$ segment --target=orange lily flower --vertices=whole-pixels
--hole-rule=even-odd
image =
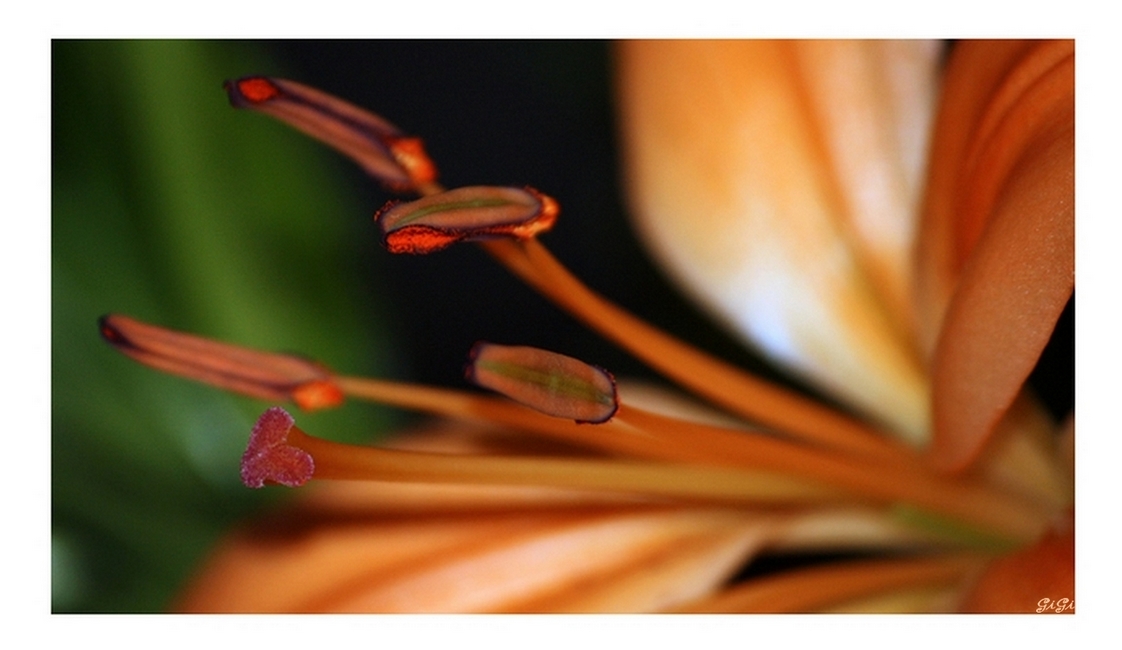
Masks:
[[[515,400],[347,376],[298,357],[247,350],[112,315],[101,320],[104,338],[140,362],[239,392],[314,408],[337,406],[344,397],[368,399],[451,418],[375,449],[341,445],[307,434],[279,407],[262,415],[242,463],[246,484],[321,482],[293,507],[235,532],[217,550],[177,604],[182,611],[948,611],[1036,611],[1042,598],[1073,603],[1073,420],[1057,428],[1023,386],[1074,288],[1073,224],[1074,46],[1071,42],[959,43],[940,73],[939,48],[924,42],[626,42],[619,47],[621,111],[632,197],[640,229],[672,274],[722,322],[847,406],[832,407],[758,379],[648,325],[585,287],[538,242],[565,204],[528,188],[442,188],[420,144],[383,120],[300,84],[254,76],[229,84],[233,102],[279,117],[351,156],[388,186],[424,197],[378,213],[389,247],[415,253],[471,240],[545,296],[694,395],[699,402],[623,382],[578,361],[524,348],[477,347],[468,377]],[[757,558],[812,551],[845,557],[752,576]],[[1033,574],[1032,590],[998,594],[1010,573]]]

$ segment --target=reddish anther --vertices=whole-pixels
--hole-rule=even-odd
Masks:
[[[314,473],[314,462],[310,454],[303,450],[287,444],[288,435],[295,423],[291,415],[279,407],[271,407],[259,418],[253,429],[241,462],[241,478],[246,487],[261,488],[268,482],[291,487],[299,487],[308,481]]]
[[[250,76],[224,83],[232,106],[255,110],[270,115],[327,144],[355,161],[371,175],[395,190],[414,190],[435,180],[437,173],[436,168],[425,152],[420,139],[406,136],[393,124],[376,115],[314,88],[292,81],[272,77]]]
[[[552,198],[531,188],[474,186],[455,189],[408,202],[390,202],[376,214],[375,219],[383,229],[385,247],[392,253],[426,254],[445,248],[456,242],[502,237],[528,239],[551,228],[559,213],[559,206]]]

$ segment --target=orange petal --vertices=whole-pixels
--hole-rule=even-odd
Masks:
[[[743,513],[692,508],[657,512],[579,513],[575,515],[525,516],[530,525],[520,535],[490,535],[486,542],[472,546],[465,545],[412,565],[409,570],[371,580],[339,609],[343,611],[421,611],[440,612],[463,611],[516,611],[536,608],[534,602],[556,595],[578,595],[585,585],[617,580],[622,575],[655,571],[680,549],[713,538],[719,539],[738,530],[751,531],[750,516]],[[709,593],[730,576],[757,544],[752,535],[740,535],[737,552],[730,555],[719,547],[712,550],[720,567],[699,590]],[[620,611],[642,610],[650,594],[634,592],[632,602],[615,602]],[[672,585],[681,592],[667,597],[669,604],[681,603],[700,586],[693,584]]]
[[[985,202],[973,201],[973,210],[963,209],[965,184],[974,183],[974,189],[979,192],[974,175],[989,176],[990,190],[988,200],[993,200],[994,170],[978,166],[984,142],[979,136],[992,134],[996,126],[1021,128],[1017,124],[1001,118],[1022,100],[1025,90],[1041,73],[1073,53],[1072,41],[1000,41],[964,41],[956,45],[947,67],[931,151],[917,254],[916,306],[919,311],[921,345],[928,355],[932,354],[946,309],[964,263],[989,217],[981,208]],[[1016,153],[1007,148],[1005,152],[991,145],[987,148],[994,153]]]
[[[944,195],[929,197],[931,202],[950,206],[955,212],[929,216],[936,221],[951,219],[940,227],[945,235],[953,231],[962,260],[933,357],[933,413],[935,434],[931,451],[933,461],[943,468],[962,469],[975,458],[1019,392],[1048,341],[1057,320],[1074,289],[1074,56],[1056,56],[1056,45],[1043,42],[1020,58],[1017,65],[1026,66],[1035,75],[1027,82],[1020,66],[1008,72],[990,101],[1001,114],[994,118],[990,107],[984,110],[975,132],[980,144],[964,155],[970,173],[964,173],[945,190],[955,199],[948,205]],[[1010,84],[1019,92],[1010,99]],[[1042,56],[1053,65],[1041,65]]]
[[[438,612],[540,610],[550,602],[567,601],[577,608],[586,585],[616,588],[610,605],[619,612],[680,603],[713,590],[742,564],[746,555],[759,545],[748,514],[731,510],[661,509],[640,506],[626,509],[576,508],[461,514],[427,514],[417,517],[371,513],[361,517],[334,517],[307,510],[240,532],[226,541],[177,605],[181,611],[274,612],[328,611],[335,612]],[[681,578],[686,568],[690,581],[665,580],[661,592],[621,588],[630,578],[666,570]],[[685,554],[688,567],[666,562],[684,548],[698,552]]]
[[[955,243],[955,213],[956,188],[960,175],[959,171],[973,132],[995,87],[1031,43],[1013,40],[975,42],[963,40],[954,48],[945,73],[931,147],[916,259],[916,306],[919,316],[920,345],[929,358],[941,327],[943,315],[953,289],[959,268]]]
[[[928,139],[936,105],[939,57],[943,50],[940,42],[916,40],[813,40],[797,42],[794,47],[800,74],[825,154],[829,159],[841,205],[840,215],[851,245],[858,253],[871,283],[903,333],[910,338],[915,318],[911,296],[914,246],[923,179],[928,153]]]
[[[456,553],[532,533],[548,523],[548,517],[495,514],[455,517],[426,516],[417,520],[392,516],[332,517],[331,513],[287,512],[283,519],[275,518],[238,532],[223,542],[175,606],[179,612],[282,612],[337,611],[348,609],[356,591],[362,592],[429,562],[454,560]],[[430,608],[431,598],[417,593],[414,605],[417,609]]]
[[[906,220],[914,214],[897,179],[874,160],[895,147],[894,127],[856,129],[871,138],[865,155],[829,155],[850,148],[852,141],[822,135],[847,124],[820,124],[804,77],[813,79],[823,101],[844,104],[846,116],[893,123],[890,107],[874,115],[864,110],[871,105],[894,106],[889,93],[878,97],[863,65],[871,58],[859,54],[848,59],[854,63],[832,68],[845,82],[834,84],[803,69],[797,42],[732,41],[625,42],[620,50],[621,107],[631,194],[640,232],[671,274],[720,319],[777,360],[916,443],[926,442],[929,420],[926,378],[899,319],[892,314],[869,269],[892,267],[892,263],[867,260],[866,250],[881,249],[880,244],[849,245],[874,228],[847,219],[846,212],[875,204],[879,220]],[[843,163],[887,190],[868,200],[839,188],[853,180],[836,176],[834,165]],[[896,245],[909,241],[906,226]],[[827,56],[807,56],[809,62],[831,59]]]
[[[515,610],[523,612],[596,612],[637,613],[663,611],[711,593],[745,563],[747,555],[763,548],[772,525],[762,516],[760,523],[732,528],[724,533],[691,536],[683,539],[671,549],[656,549],[655,553],[668,551],[665,556],[639,555],[615,568],[583,582],[575,589],[569,588],[521,603]]]

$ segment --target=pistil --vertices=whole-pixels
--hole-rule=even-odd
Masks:
[[[840,498],[834,491],[773,473],[622,460],[574,459],[438,454],[357,446],[332,442],[306,434],[283,409],[271,408],[260,417],[243,460],[242,476],[248,486],[259,487],[266,482],[299,485],[309,479],[362,480],[503,485],[527,485],[600,490],[666,498],[724,503],[779,504],[819,503]]]

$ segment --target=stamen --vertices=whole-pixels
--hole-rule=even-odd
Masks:
[[[530,347],[510,347],[481,342],[473,346],[466,377],[476,384],[503,394],[520,403],[551,416],[573,420],[580,423],[602,423],[610,419],[619,406],[614,378],[606,371],[573,358]]]
[[[745,431],[692,423],[617,404],[611,377],[572,358],[558,364],[551,353],[489,345],[476,353],[476,377],[493,382],[506,392],[572,420],[601,421],[615,412],[617,419],[594,428],[534,412],[513,402],[448,390],[332,375],[322,364],[297,357],[254,351],[146,324],[122,316],[112,315],[101,318],[102,335],[122,352],[152,367],[248,395],[266,399],[292,399],[305,410],[340,404],[345,393],[399,407],[511,427],[630,457],[686,464],[691,472],[720,471],[752,471],[802,485],[824,486],[883,504],[905,503],[1017,539],[1034,535],[1048,516],[1010,496],[960,480],[952,481],[934,476],[919,465],[869,466],[865,460],[840,458],[798,444]],[[581,399],[549,386],[549,376],[562,377],[587,395]],[[505,362],[539,374],[539,383],[511,377]]]
[[[409,190],[424,191],[436,179],[436,168],[425,152],[420,139],[405,136],[396,126],[376,115],[319,90],[291,81],[272,77],[253,76],[224,82],[232,106],[255,110],[272,116],[331,146],[354,160],[371,175],[395,190]]]
[[[551,198],[531,188],[476,186],[460,188],[428,195],[418,200],[406,203],[390,202],[376,214],[375,219],[383,229],[385,246],[392,253],[427,254],[444,248],[456,242],[505,237],[528,239],[551,228],[556,220],[559,210],[557,203]]]
[[[252,397],[273,401],[294,400],[304,411],[339,406],[343,400],[342,392],[335,384],[329,370],[319,363],[295,356],[264,352],[223,343],[141,322],[122,315],[110,314],[99,318],[99,329],[103,338],[121,352],[139,362],[159,370]]]

